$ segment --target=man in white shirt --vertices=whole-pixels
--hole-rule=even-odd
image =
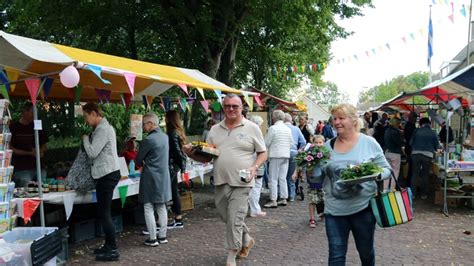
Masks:
[[[275,110],[272,114],[272,121],[275,123],[268,129],[268,133],[265,138],[265,143],[268,150],[269,164],[270,197],[270,201],[263,206],[266,208],[276,208],[278,205],[283,206],[287,206],[288,190],[286,178],[288,170],[290,154],[290,150],[293,143],[293,139],[291,131],[284,123],[285,114],[280,110]],[[279,187],[280,197],[280,201],[277,202],[278,187]]]

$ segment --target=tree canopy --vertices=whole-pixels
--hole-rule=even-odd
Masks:
[[[8,32],[24,36],[125,57],[158,63],[198,69],[206,74],[234,87],[253,86],[284,98],[289,88],[298,86],[298,76],[290,73],[272,73],[271,68],[277,65],[288,66],[328,62],[330,58],[329,50],[331,42],[337,38],[347,37],[348,33],[336,23],[335,17],[345,18],[360,15],[360,8],[371,4],[370,0],[345,1],[333,0],[276,0],[272,1],[260,0],[195,0],[173,1],[169,0],[149,1],[18,1],[1,0],[0,5],[0,28]],[[318,80],[322,76],[322,71],[307,74]]]
[[[415,72],[407,76],[400,76],[396,77],[389,81],[384,82],[365,91],[360,93],[358,102],[361,103],[374,102],[379,103],[384,102],[394,97],[402,92],[411,92],[420,89],[429,83],[429,74],[426,72]]]

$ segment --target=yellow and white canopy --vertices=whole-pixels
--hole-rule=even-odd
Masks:
[[[16,80],[52,73],[57,73],[51,76],[55,81],[48,97],[58,99],[67,99],[71,97],[59,81],[58,72],[70,65],[74,65],[78,68],[80,75],[80,84],[83,88],[81,95],[81,101],[97,100],[95,89],[103,89],[111,91],[111,101],[119,101],[121,93],[131,93],[124,76],[124,72],[135,75],[134,95],[137,100],[143,96],[158,96],[175,85],[206,89],[217,90],[226,93],[237,93],[254,94],[231,88],[220,82],[209,77],[197,70],[163,65],[146,62],[60,45],[14,35],[0,31],[0,64],[9,72],[18,73]],[[10,93],[12,97],[29,97],[28,91],[23,82],[19,82]],[[107,85],[95,74],[86,67],[90,65],[102,68],[101,78],[111,81]]]

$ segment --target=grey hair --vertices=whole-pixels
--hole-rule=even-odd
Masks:
[[[148,113],[143,116],[143,123],[151,122],[154,126],[159,126],[159,120],[158,116],[154,113]]]
[[[254,115],[250,116],[249,120],[254,123],[258,125],[259,126],[261,126],[263,123],[263,118],[258,115]]]
[[[291,122],[289,123],[293,122],[293,118],[292,117],[289,113],[285,113],[285,116],[284,121],[287,122]]]
[[[227,94],[226,93],[226,97],[225,95],[224,100],[227,99],[236,97],[240,99],[240,98],[237,94],[231,93]]]
[[[282,120],[286,119],[285,118],[285,113],[283,111],[279,110],[275,110],[274,112],[273,110],[272,117],[279,121]]]

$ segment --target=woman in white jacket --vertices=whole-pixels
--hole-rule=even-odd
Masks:
[[[270,201],[263,206],[266,208],[276,208],[278,205],[283,206],[287,206],[288,191],[286,179],[290,155],[290,151],[293,141],[291,130],[284,123],[284,119],[285,115],[283,111],[279,110],[275,110],[272,114],[272,121],[275,123],[269,128],[268,133],[265,138],[265,143],[267,147],[269,156],[269,170],[270,192]],[[279,190],[280,201],[277,202],[278,186]]]
[[[255,179],[255,184],[253,188],[251,190],[249,194],[249,198],[250,214],[251,217],[262,217],[266,216],[266,212],[263,212],[259,203],[262,185],[262,181],[265,169],[265,163],[263,163],[257,170],[257,175]],[[260,128],[264,120],[260,117],[261,116],[256,115],[253,115],[248,119],[258,125]]]

